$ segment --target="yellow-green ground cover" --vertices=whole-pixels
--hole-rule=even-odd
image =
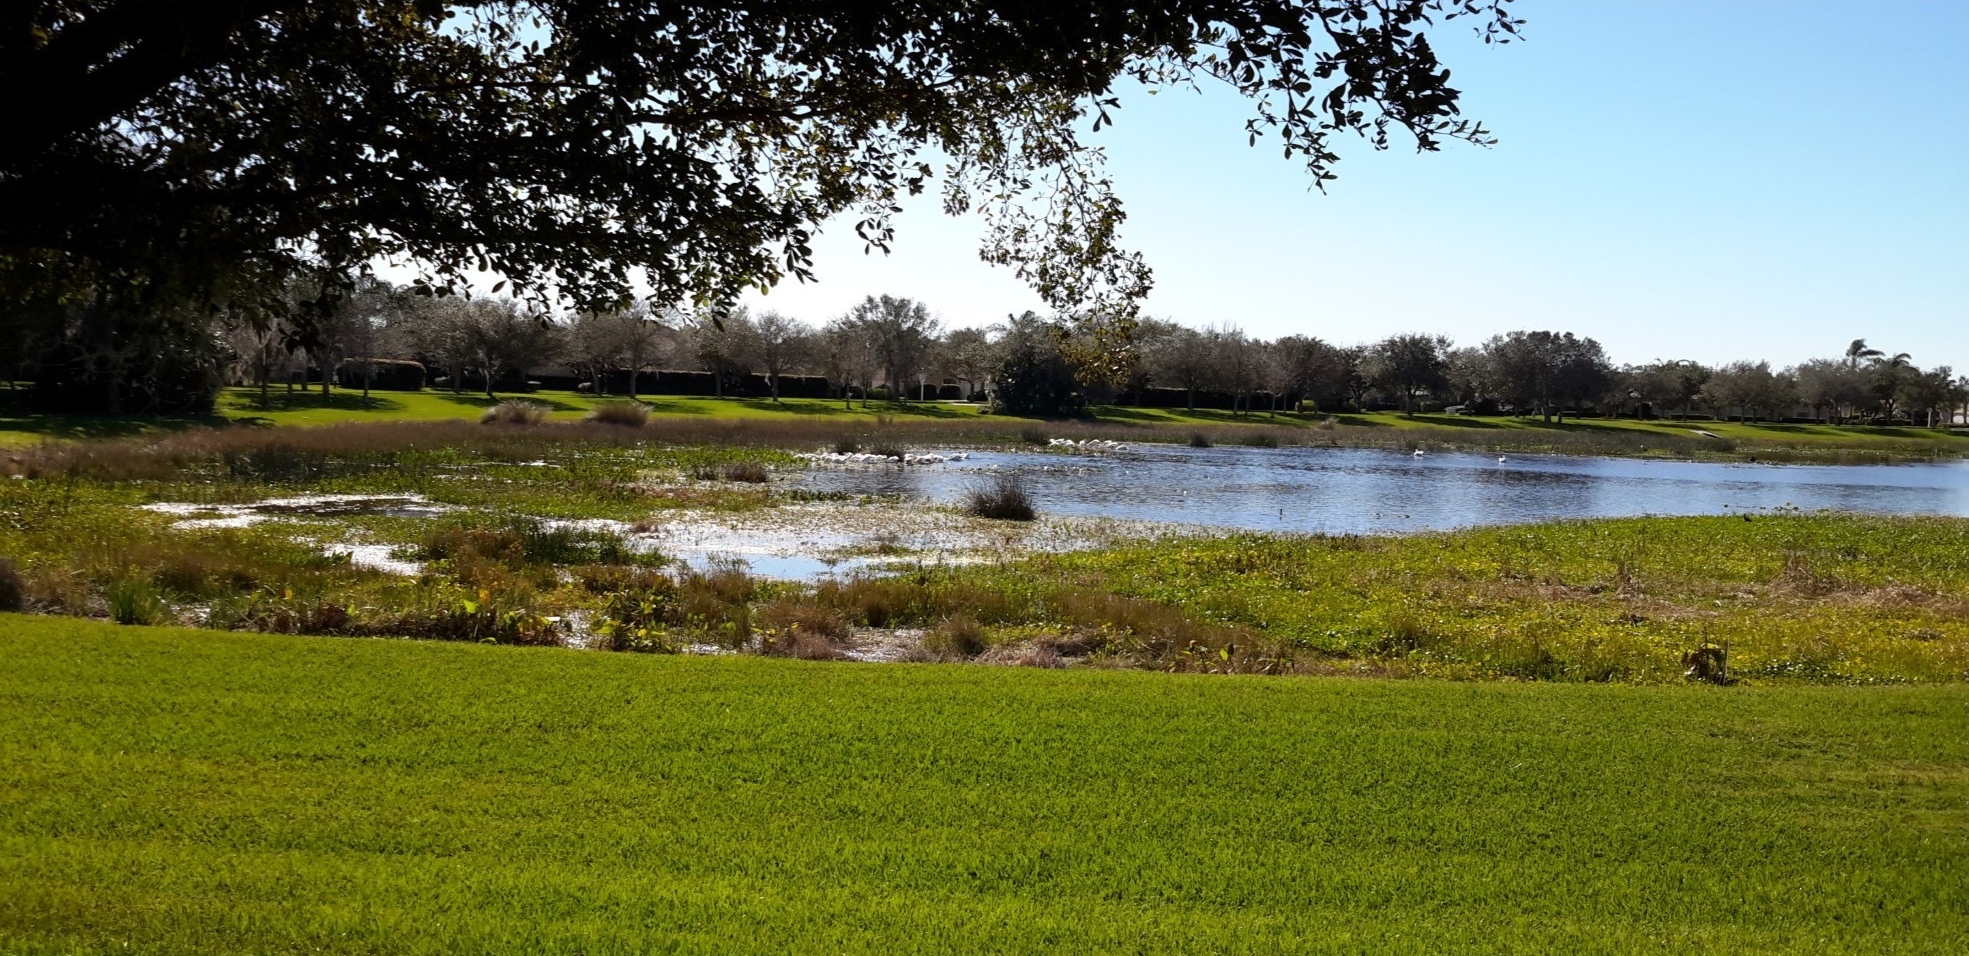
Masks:
[[[1964,687],[1652,687],[1239,677],[646,656],[362,639],[268,637],[0,614],[0,951],[11,953],[1117,953],[1954,953],[1969,945],[1969,784]]]

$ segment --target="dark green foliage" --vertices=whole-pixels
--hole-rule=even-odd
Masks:
[[[25,585],[19,571],[12,560],[0,555],[0,612],[19,612],[25,607],[26,596]]]
[[[1049,334],[1044,329],[1026,329],[1008,334],[1005,355],[994,377],[996,385],[993,395],[994,410],[1007,414],[1056,416],[1080,409],[1085,404],[1074,371],[1059,351]]]
[[[426,370],[423,364],[413,361],[375,358],[345,360],[337,366],[337,385],[345,389],[361,389],[365,387],[382,391],[419,391],[425,386]]]

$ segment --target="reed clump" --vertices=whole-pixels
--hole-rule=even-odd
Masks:
[[[488,409],[480,416],[480,423],[484,425],[514,425],[518,426],[537,425],[546,420],[548,410],[546,406],[537,402],[522,400],[506,400]]]
[[[613,401],[600,404],[585,416],[583,420],[600,424],[639,429],[647,425],[650,415],[648,407],[640,402],[628,401]]]
[[[970,491],[965,500],[965,510],[973,516],[993,520],[1019,521],[1023,522],[1036,520],[1037,512],[1023,479],[1017,472],[1005,471],[996,474],[985,484]]]

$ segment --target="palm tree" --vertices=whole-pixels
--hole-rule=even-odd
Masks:
[[[1861,359],[1884,357],[1884,353],[1880,350],[1868,347],[1864,338],[1852,340],[1844,353],[1848,368],[1857,367]]]

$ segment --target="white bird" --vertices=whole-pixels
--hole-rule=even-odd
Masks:
[[[1499,464],[1503,464],[1507,462],[1506,456],[1500,456],[1496,459]]]
[[[1424,450],[1418,449],[1413,452],[1413,457],[1419,458],[1424,456]]]

